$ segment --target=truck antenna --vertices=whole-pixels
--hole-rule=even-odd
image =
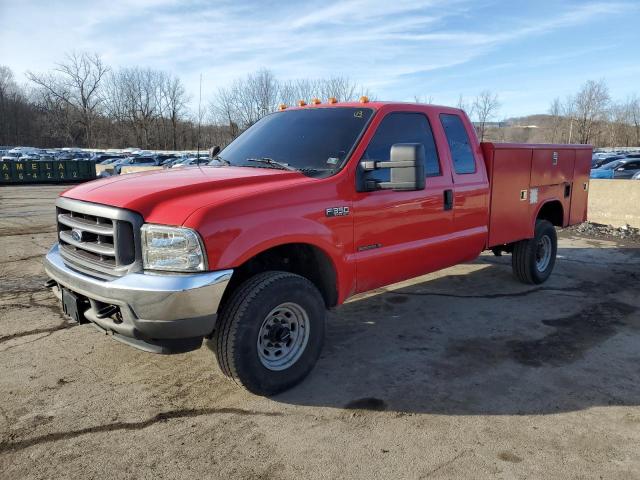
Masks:
[[[199,93],[198,118],[197,135],[197,157],[199,160],[200,148],[200,137],[201,121],[202,115],[201,110],[202,88],[202,73],[200,74]]]

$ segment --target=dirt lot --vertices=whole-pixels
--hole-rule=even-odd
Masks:
[[[624,240],[601,240],[563,231],[556,270],[545,286],[521,286],[511,276],[510,257],[482,256],[479,260],[357,298],[330,313],[325,352],[312,375],[300,387],[271,399],[254,397],[222,378],[208,349],[176,356],[157,356],[132,349],[98,333],[91,325],[76,326],[63,319],[52,295],[43,288],[42,256],[54,240],[53,199],[61,187],[0,187],[0,478],[364,478],[640,478],[640,245]]]

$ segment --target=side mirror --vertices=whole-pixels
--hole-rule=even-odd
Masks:
[[[401,191],[408,191],[423,190],[425,187],[425,150],[423,145],[419,143],[402,143],[392,145],[390,153],[390,161],[365,161],[361,163],[364,170],[369,171],[384,168],[390,169],[390,182],[380,182],[373,180],[365,180],[365,186],[367,191],[372,191],[382,189]]]

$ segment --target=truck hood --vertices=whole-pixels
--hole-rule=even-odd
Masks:
[[[189,215],[197,209],[204,206],[223,202],[231,198],[249,195],[267,190],[277,190],[291,185],[315,181],[298,172],[259,168],[237,167],[194,167],[178,169],[159,170],[116,176],[79,185],[64,192],[62,196],[74,199],[128,209],[140,213],[146,222],[173,225],[182,225]]]

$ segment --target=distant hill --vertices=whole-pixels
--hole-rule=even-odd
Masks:
[[[505,119],[502,123],[506,126],[511,127],[536,126],[540,128],[548,127],[552,124],[554,116],[553,118],[551,115],[545,114],[535,114],[522,117],[516,117]]]

